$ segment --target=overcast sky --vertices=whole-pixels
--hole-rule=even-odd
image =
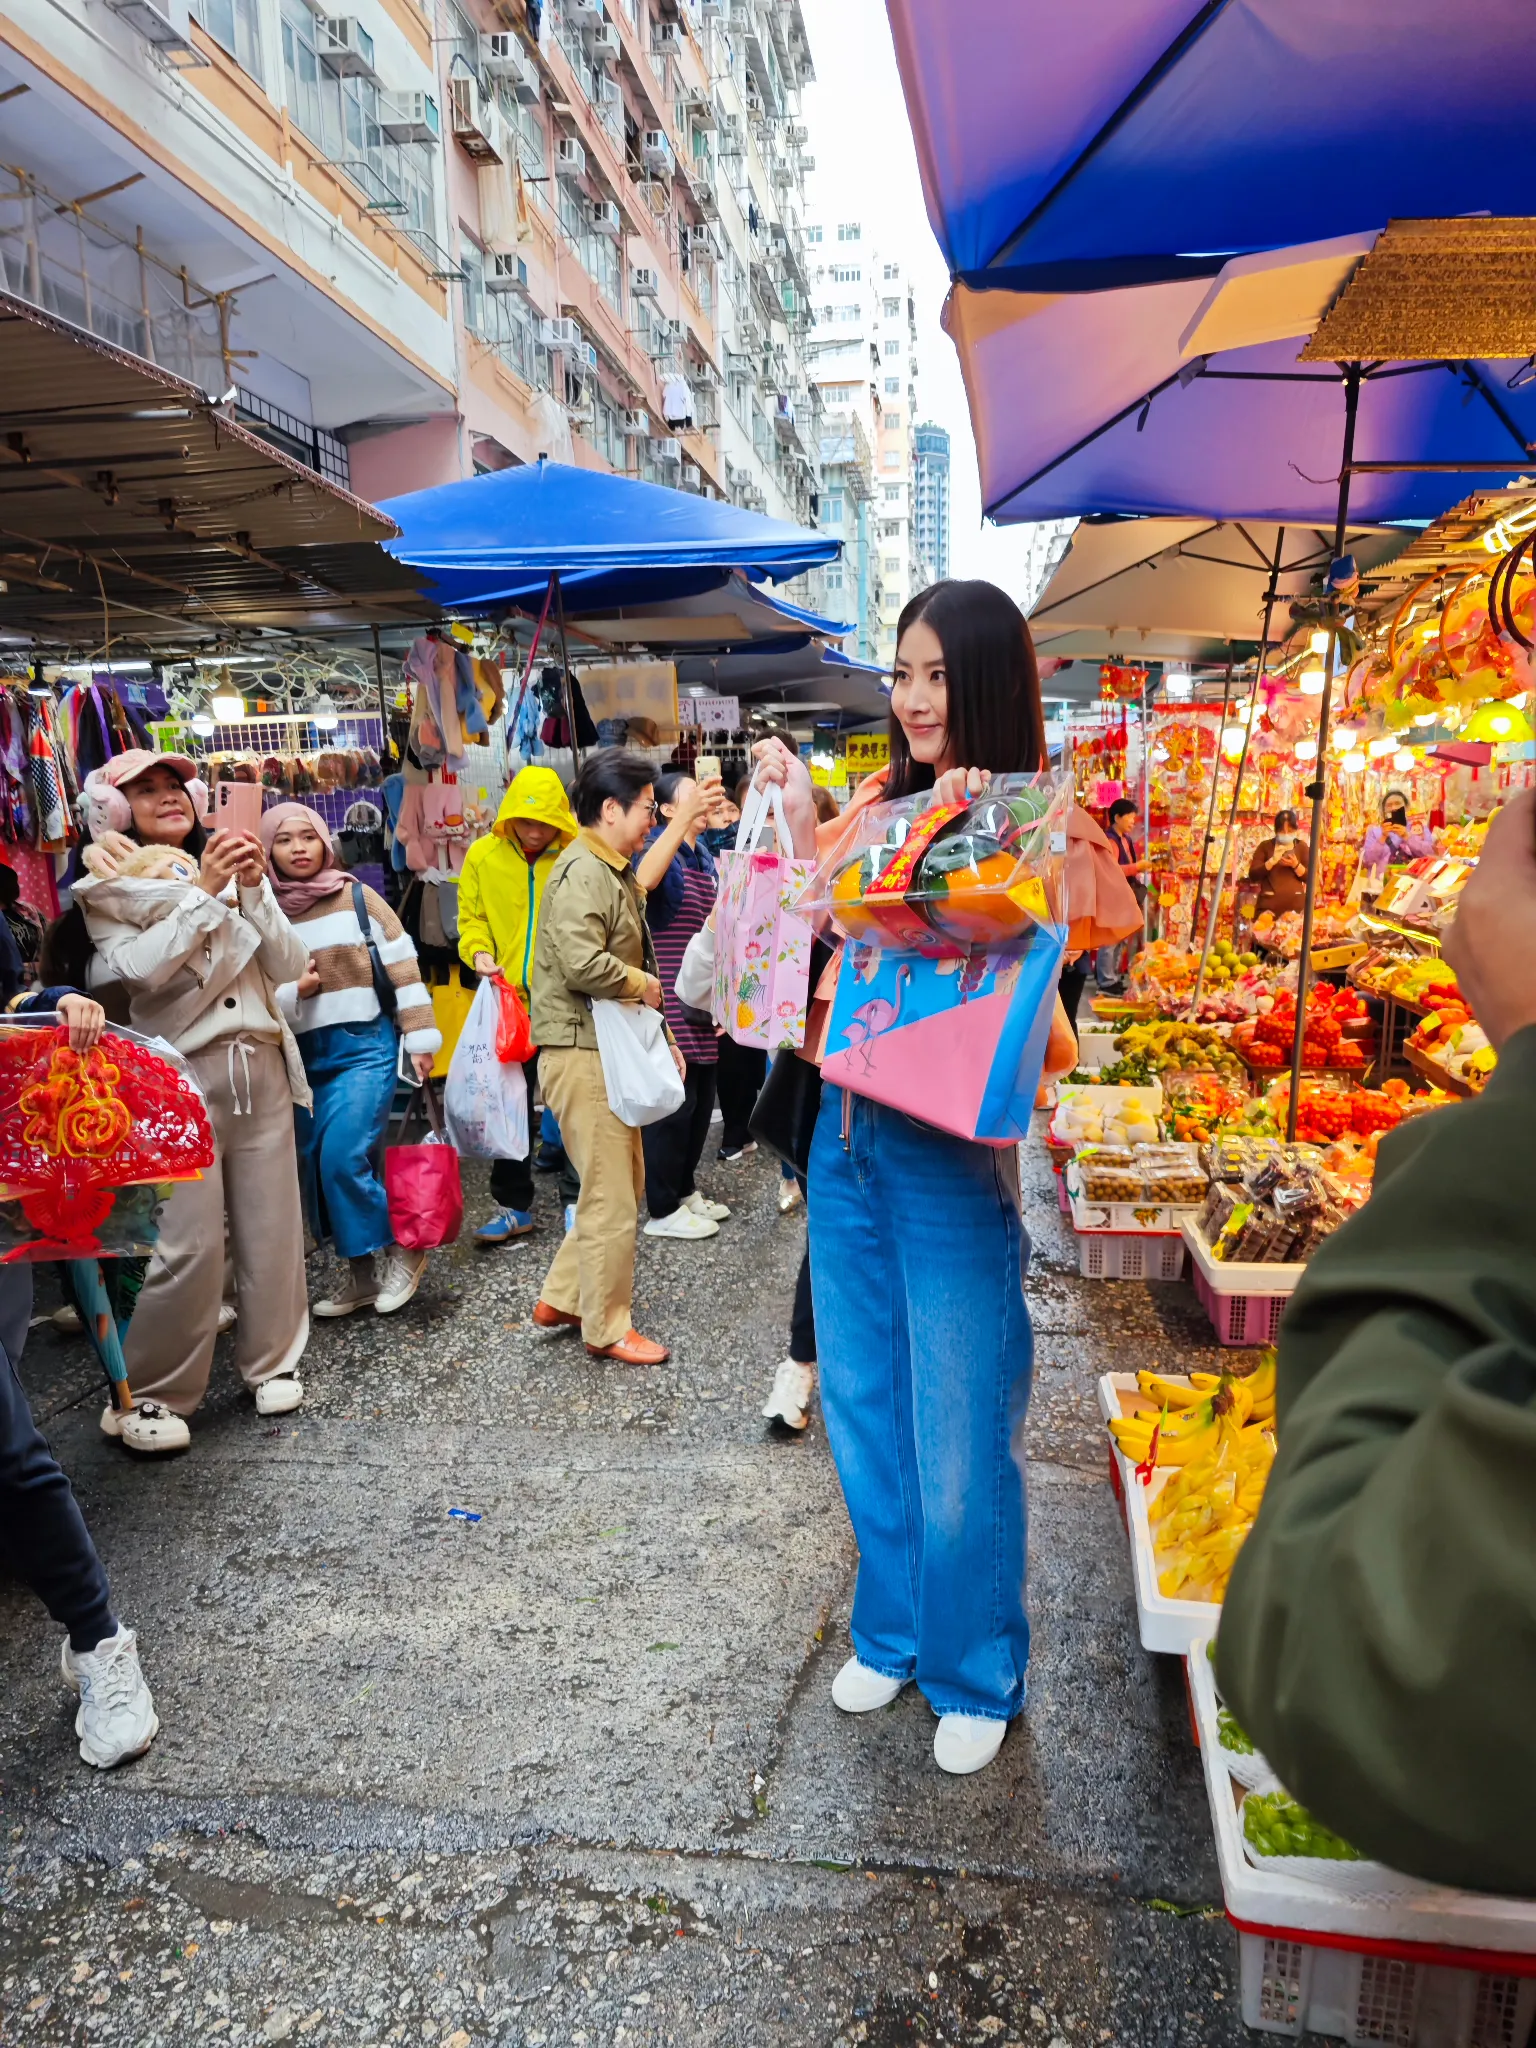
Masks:
[[[818,81],[805,93],[803,114],[816,163],[814,212],[824,221],[859,218],[880,250],[900,253],[914,282],[919,335],[918,416],[948,428],[952,445],[952,575],[989,577],[1025,600],[1027,542],[1021,530],[983,525],[974,445],[957,354],[938,322],[948,280],[945,263],[929,223],[883,0],[801,0]]]

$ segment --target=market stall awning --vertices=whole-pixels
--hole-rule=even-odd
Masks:
[[[765,644],[805,649],[815,640],[839,638],[851,631],[851,625],[808,612],[750,583],[743,571],[712,572],[714,587],[701,594],[618,606],[597,613],[588,609],[589,599],[577,596],[567,606],[580,617],[579,636],[620,645],[642,645],[660,651],[695,649],[704,652]]]
[[[428,612],[415,577],[376,545],[395,530],[389,517],[322,479],[228,416],[202,389],[10,295],[0,295],[0,637],[53,650],[198,649],[257,626],[307,631],[418,619]]]
[[[1042,657],[1131,661],[1161,660],[1204,664],[1224,660],[1233,642],[1245,646],[1259,639],[1278,530],[1271,522],[1154,519],[1078,523],[1065,555],[1029,616],[1037,650]],[[1314,594],[1332,556],[1332,530],[1302,526],[1286,529],[1277,589],[1283,630],[1287,600]],[[1405,543],[1402,531],[1349,527],[1345,544],[1365,572],[1391,559]]]
[[[1343,372],[1331,364],[1297,362],[1300,337],[1190,354],[1185,340],[1209,306],[1210,280],[1197,279],[1081,294],[980,292],[956,285],[946,312],[959,349],[977,438],[985,509],[1000,523],[1090,513],[1257,519],[1330,527],[1336,508],[1345,405]],[[1369,365],[1361,395],[1355,455],[1357,466],[1350,494],[1351,514],[1367,525],[1429,521],[1478,486],[1500,486],[1534,467],[1528,449],[1536,439],[1536,390],[1508,388],[1509,364],[1440,363]]]
[[[400,524],[400,536],[387,544],[398,558],[430,576],[430,593],[444,609],[465,612],[541,602],[552,574],[559,574],[567,616],[584,616],[627,605],[654,604],[725,588],[729,570],[742,569],[753,582],[782,581],[837,558],[842,543],[819,533],[759,516],[727,503],[616,475],[543,460],[389,500],[383,509]]]
[[[832,722],[844,728],[883,724],[889,713],[889,675],[881,669],[855,661],[837,649],[813,641],[797,649],[756,648],[714,657],[684,656],[677,663],[679,691],[701,686],[711,695],[737,696],[745,708],[780,707],[782,715],[797,722]]]
[[[1440,0],[1101,0],[1075,7],[1048,0],[887,0],[931,221],[954,275],[1013,270],[1027,289],[1091,289],[1218,270],[1225,256],[1383,226],[1393,216],[1536,212],[1536,143],[1526,122],[1498,116],[1510,104],[1510,83],[1536,68],[1536,13],[1525,0],[1484,0],[1473,10]]]

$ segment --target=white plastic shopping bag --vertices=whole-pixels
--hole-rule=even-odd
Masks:
[[[591,1006],[610,1109],[620,1121],[637,1128],[660,1120],[682,1106],[686,1095],[664,1028],[661,1012],[640,1004],[594,999]]]
[[[521,1066],[503,1063],[497,1056],[496,1039],[500,1012],[498,994],[490,979],[481,980],[452,1056],[444,1095],[444,1113],[449,1137],[460,1153],[489,1158],[524,1159],[529,1151],[527,1084]]]

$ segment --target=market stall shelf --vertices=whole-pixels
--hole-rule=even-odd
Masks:
[[[1458,1076],[1412,1045],[1404,1045],[1402,1055],[1412,1068],[1434,1086],[1458,1097],[1470,1099],[1479,1092]]]

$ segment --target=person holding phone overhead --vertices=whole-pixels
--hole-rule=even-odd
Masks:
[[[204,831],[194,764],[188,757],[131,750],[88,776],[81,796],[90,844],[73,896],[103,967],[127,991],[133,1028],[168,1041],[187,1058],[206,1099],[216,1145],[215,1163],[200,1179],[175,1186],[123,1349],[135,1407],[104,1410],[101,1427],[132,1449],[149,1455],[185,1449],[191,1441],[186,1421],[206,1394],[218,1326],[227,1223],[240,1300],[235,1362],[263,1417],[297,1409],[304,1395],[297,1371],[309,1330],[292,1107],[310,1107],[311,1095],[297,1046],[276,1002],[275,987],[305,974],[310,951],[276,902],[259,838],[238,830]],[[139,847],[175,849],[184,857],[175,873],[128,873]]]

